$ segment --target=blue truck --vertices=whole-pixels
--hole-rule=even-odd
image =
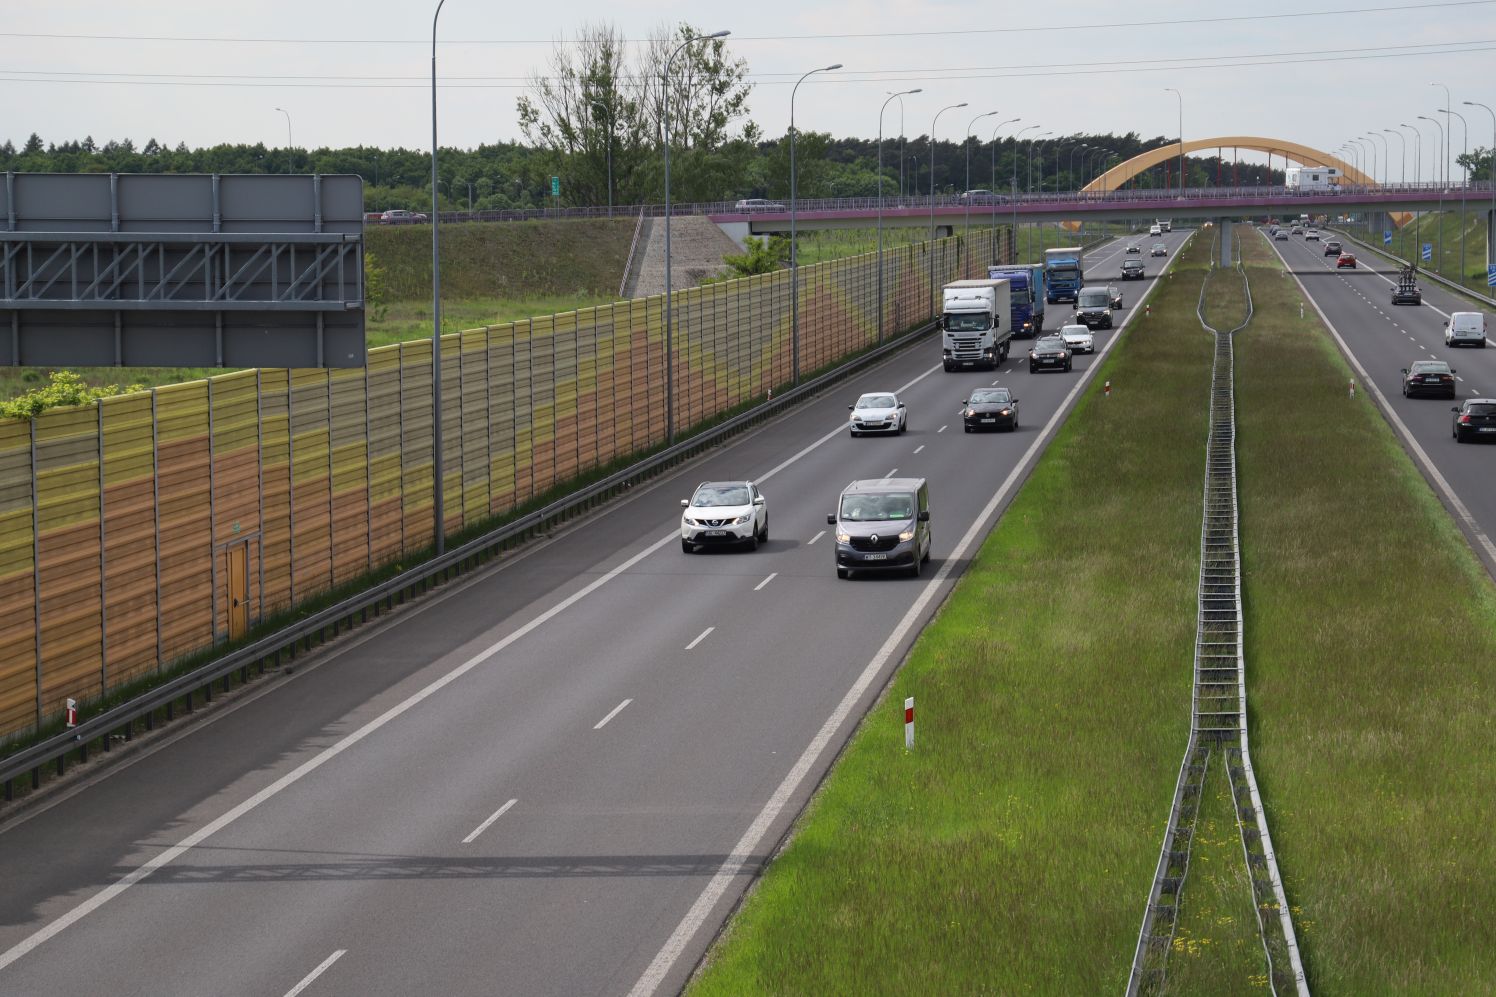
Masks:
[[[1084,282],[1083,261],[1083,248],[1077,247],[1052,248],[1045,251],[1045,277],[1047,285],[1047,302],[1052,304],[1064,301],[1076,301]]]
[[[1015,338],[1032,338],[1042,333],[1046,300],[1044,265],[1039,264],[989,265],[988,272],[989,278],[1009,280],[1011,290],[1011,313],[1013,334]]]

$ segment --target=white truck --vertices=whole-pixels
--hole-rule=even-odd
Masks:
[[[1013,331],[1011,319],[1011,288],[1007,279],[970,279],[951,282],[944,286],[941,320],[943,365],[946,372],[969,368],[985,367],[993,370],[1008,357]]]

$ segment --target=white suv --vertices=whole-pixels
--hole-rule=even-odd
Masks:
[[[753,551],[768,540],[768,517],[765,497],[751,481],[727,481],[701,483],[690,500],[682,500],[683,511],[680,524],[682,549],[687,554],[709,546],[742,545]]]
[[[1081,324],[1070,324],[1062,327],[1059,331],[1059,335],[1073,354],[1080,353],[1090,354],[1095,352],[1093,333],[1088,326]]]

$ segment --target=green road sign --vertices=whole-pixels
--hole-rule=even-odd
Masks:
[[[559,176],[551,176],[551,194],[555,197],[559,197],[560,191],[560,180]]]

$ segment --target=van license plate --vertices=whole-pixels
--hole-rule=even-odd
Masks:
[[[888,555],[881,553],[873,553],[871,554],[867,554],[864,559],[869,561],[878,560],[886,560]]]

